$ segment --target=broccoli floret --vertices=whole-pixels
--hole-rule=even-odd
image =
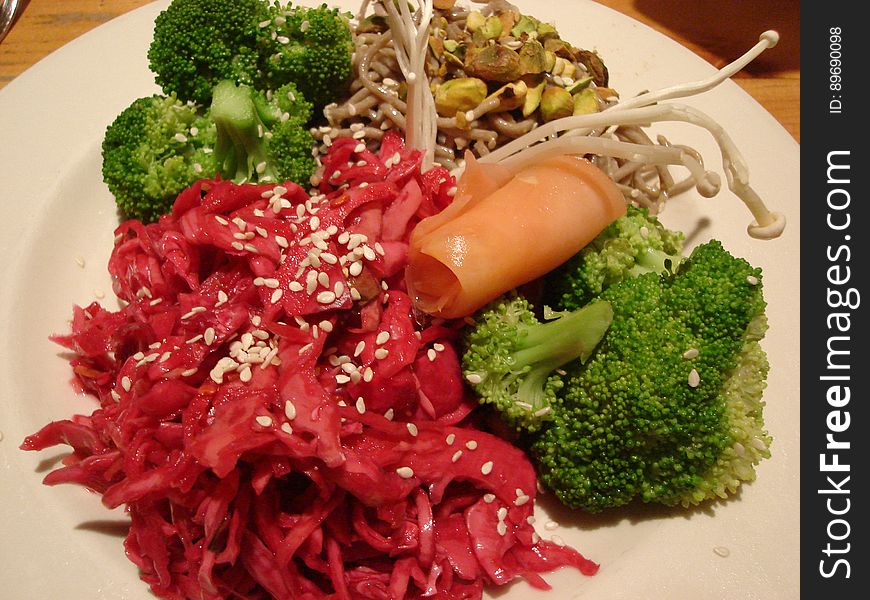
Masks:
[[[270,7],[271,18],[269,24],[261,29],[261,46],[270,49],[262,65],[262,78],[261,87],[274,88],[286,82],[295,82],[300,91],[311,101],[318,110],[345,94],[351,80],[353,43],[347,17],[336,9],[331,9],[325,4],[315,7],[284,7],[276,3]]]
[[[353,45],[348,19],[336,10],[322,6],[314,8],[296,7],[270,0],[175,0],[156,18],[153,37],[148,52],[149,65],[165,94],[173,92],[183,99],[208,105],[214,87],[223,80],[264,90],[274,90],[288,83],[295,83],[302,93],[319,109],[345,93],[350,80]]]
[[[764,429],[761,398],[767,372],[766,354],[758,343],[767,328],[760,270],[727,252],[718,241],[712,241],[698,247],[674,274],[644,273],[612,285],[598,297],[613,305],[613,322],[592,357],[584,365],[570,364],[562,388],[554,401],[551,422],[529,444],[544,484],[569,506],[595,512],[639,500],[664,504],[689,506],[711,498],[724,497],[755,477],[755,464],[769,456],[770,437]]]
[[[217,139],[214,126],[197,106],[181,102],[173,96],[154,95],[136,100],[116,117],[106,130],[102,145],[102,175],[124,218],[135,218],[145,222],[152,222],[170,209],[178,193],[199,179],[214,177],[217,164],[211,151]]]
[[[310,118],[311,106],[291,83],[268,94],[247,86],[238,86],[231,81],[224,81],[215,86],[210,113],[218,132],[215,152],[219,173],[236,182],[273,182],[290,180],[306,187],[316,168],[316,162],[312,154],[314,138],[304,124]]]
[[[531,304],[521,296],[513,294],[501,297],[480,311],[476,318],[476,326],[468,333],[463,360],[464,374],[483,402],[492,404],[504,419],[518,430],[535,431],[547,420],[557,392],[562,386],[561,375],[555,371],[560,367],[574,360],[586,361],[610,324],[612,310],[608,302],[597,302],[577,311],[558,314],[555,319],[541,323],[534,314]]]
[[[547,299],[549,303],[573,310],[584,305],[608,287],[626,278],[648,272],[665,273],[674,271],[679,264],[683,250],[683,232],[667,230],[646,208],[639,208],[629,205],[626,214],[609,225],[589,244],[576,255],[548,276],[546,281]]]
[[[182,99],[206,105],[210,103],[212,90],[221,80],[231,80],[238,84],[255,85],[260,81],[261,31],[260,24],[271,19],[268,3],[264,0],[174,0],[171,4],[156,17],[153,36],[147,56],[156,80],[166,94],[175,93]]]

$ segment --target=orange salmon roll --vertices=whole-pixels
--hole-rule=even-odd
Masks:
[[[505,177],[503,167],[484,165],[471,160],[467,167],[469,182],[460,177],[455,203],[440,214],[421,221],[412,233],[406,275],[408,289],[417,309],[439,317],[456,318],[469,315],[503,293],[546,274],[575,254],[598,235],[605,227],[626,213],[626,202],[616,185],[599,169],[586,160],[575,156],[562,156],[521,170],[511,178]],[[489,177],[487,169],[494,169]]]

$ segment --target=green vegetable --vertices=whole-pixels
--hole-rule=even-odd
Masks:
[[[156,95],[138,99],[118,115],[106,130],[102,146],[102,176],[124,217],[149,222],[168,212],[178,193],[199,179],[213,177],[216,172],[216,161],[210,151],[214,146],[216,138],[215,127],[197,106],[181,102],[173,96]]]
[[[175,0],[156,18],[153,38],[148,52],[149,66],[166,94],[174,92],[182,99],[208,105],[212,90],[222,79],[264,90],[275,89],[291,81],[318,109],[342,95],[350,81],[352,42],[347,19],[335,9],[323,5],[312,8],[287,6],[267,0]]]
[[[571,259],[548,276],[546,281],[547,303],[553,306],[562,306],[566,309],[576,309],[586,304],[611,285],[631,276],[647,272],[663,273],[674,270],[682,259],[683,243],[683,233],[666,229],[656,217],[649,214],[647,209],[629,206],[626,215],[610,224],[600,235]]]
[[[535,431],[547,419],[558,390],[562,387],[561,376],[554,371],[563,365],[574,360],[586,361],[610,324],[612,309],[607,302],[594,303],[577,311],[556,315],[556,319],[541,323],[535,316],[531,306],[523,297],[514,295],[503,297],[481,310],[467,339],[463,362],[466,378],[471,381],[482,402],[493,404],[508,423],[521,430]]]
[[[767,356],[759,343],[767,329],[761,271],[731,254],[716,240],[697,247],[688,258],[681,257],[683,235],[666,229],[645,210],[630,208],[627,214],[602,232],[590,245],[545,279],[552,292],[543,299],[557,310],[582,312],[604,304],[612,308],[612,319],[602,338],[584,360],[567,361],[556,369],[551,362],[518,373],[537,385],[533,412],[517,409],[517,373],[510,368],[511,347],[501,340],[521,339],[523,329],[535,323],[530,303],[507,295],[478,317],[468,336],[463,358],[464,373],[482,402],[493,404],[506,423],[518,430],[538,469],[542,483],[566,505],[595,513],[637,501],[688,506],[734,493],[742,483],[755,479],[755,465],[768,456],[771,439],[764,427],[762,395],[768,372]],[[504,373],[509,375],[503,394],[495,384]],[[537,420],[531,418],[540,406],[548,407]]]
[[[611,285],[599,296],[615,309],[611,327],[586,365],[571,365],[554,405],[551,424],[529,443],[543,482],[566,505],[594,512],[639,501],[686,506],[734,493],[742,482],[755,479],[755,464],[769,456],[770,437],[764,429],[762,394],[769,365],[759,342],[767,328],[760,270],[729,254],[719,242],[713,241],[698,247],[674,275],[647,272]]]
[[[269,95],[247,86],[238,86],[228,80],[215,86],[210,113],[217,129],[217,140],[214,153],[219,172],[225,177],[237,182],[272,182],[290,180],[305,186],[316,169],[316,162],[312,155],[314,139],[304,125],[310,117],[311,106],[292,84],[287,84]]]
[[[311,153],[315,142],[305,123],[310,119],[312,107],[291,83],[267,94],[226,80],[215,87],[213,104],[207,108],[181,102],[173,96],[156,95],[139,99],[121,113],[106,130],[102,147],[102,175],[123,216],[151,223],[169,211],[177,195],[197,180],[214,178],[218,174],[237,183],[291,181],[307,187],[317,165]]]
[[[270,8],[271,21],[268,26],[261,28],[260,44],[269,50],[261,53],[262,60],[261,64],[263,79],[258,86],[273,89],[293,81],[302,93],[318,110],[345,94],[351,81],[353,43],[347,16],[335,9],[331,9],[325,4],[315,7],[296,6],[292,8],[284,8],[275,2]]]

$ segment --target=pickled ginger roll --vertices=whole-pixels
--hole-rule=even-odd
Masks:
[[[621,192],[609,177],[586,159],[565,155],[523,168],[513,175],[498,165],[485,165],[470,159],[459,181],[455,202],[441,213],[420,222],[411,235],[406,281],[409,292],[419,310],[439,317],[457,318],[469,315],[507,291],[538,278],[560,265],[590,242],[608,225],[626,212],[626,202]]]

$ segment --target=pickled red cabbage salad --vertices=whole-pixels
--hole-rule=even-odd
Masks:
[[[538,537],[532,524],[537,477],[527,457],[508,442],[479,428],[475,415],[476,401],[463,385],[454,341],[464,322],[427,319],[415,311],[402,283],[408,239],[414,224],[450,204],[456,180],[442,167],[420,172],[421,152],[407,148],[399,134],[388,132],[376,154],[359,148],[354,138],[337,139],[324,159],[324,182],[314,196],[297,185],[242,185],[205,179],[180,194],[170,213],[149,226],[132,220],[119,225],[108,267],[122,308],[114,312],[97,303],[75,308],[71,332],[54,339],[71,352],[76,387],[100,400],[95,412],[51,423],[25,440],[24,449],[37,450],[64,443],[73,448],[63,465],[45,477],[45,484],[75,483],[99,493],[107,508],[125,506],[131,522],[124,549],[154,593],[163,598],[481,598],[484,587],[522,579],[538,589],[549,587],[540,574],[565,565],[589,576],[599,567],[575,550]]]

